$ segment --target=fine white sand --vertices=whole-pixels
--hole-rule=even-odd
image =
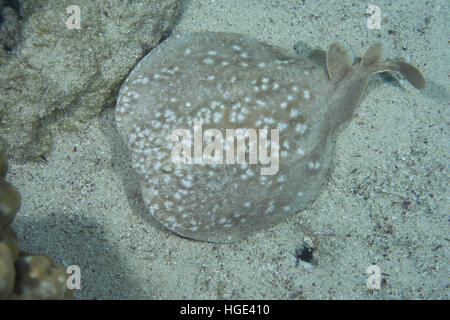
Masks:
[[[151,218],[143,206],[136,175],[130,167],[130,159],[114,126],[113,105],[108,106],[101,116],[70,131],[57,126],[53,127],[54,145],[45,162],[20,164],[11,162],[8,178],[22,194],[23,203],[13,226],[18,233],[21,249],[34,254],[44,253],[66,266],[74,264],[81,268],[81,289],[75,292],[75,298],[208,299],[448,299],[448,211],[449,122],[448,65],[448,1],[376,1],[381,10],[381,30],[372,30],[367,27],[366,2],[360,1],[193,0],[174,33],[197,31],[227,31],[247,34],[272,44],[292,48],[299,40],[311,47],[325,48],[336,39],[345,40],[359,56],[375,41],[384,41],[391,57],[402,58],[417,65],[428,81],[426,91],[417,91],[397,74],[374,76],[353,120],[338,132],[335,154],[336,167],[325,190],[311,207],[269,230],[265,230],[233,244],[213,244],[184,239],[167,231]],[[384,281],[380,290],[368,291],[366,269],[373,264],[379,265]],[[295,251],[305,245],[314,246],[315,264],[301,263],[296,266]]]

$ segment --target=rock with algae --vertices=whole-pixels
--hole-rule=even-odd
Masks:
[[[7,155],[21,161],[38,158],[50,149],[52,138],[49,128],[52,123],[61,124],[63,129],[70,130],[78,127],[78,123],[87,120],[96,115],[115,98],[111,94],[126,75],[128,71],[145,52],[157,45],[166,32],[170,32],[181,13],[183,6],[179,0],[137,1],[111,0],[107,1],[78,0],[74,2],[67,0],[35,0],[21,2],[21,40],[10,50],[0,50],[0,147]],[[74,4],[80,8],[80,29],[66,27],[66,22],[74,22],[75,12],[67,9]],[[9,18],[0,29],[0,36],[8,30],[8,38],[12,38],[14,21]],[[6,2],[4,8],[12,11]],[[5,46],[12,47],[11,40]],[[0,38],[0,46],[4,42]]]
[[[118,128],[132,154],[132,164],[141,178],[142,193],[150,213],[167,228],[177,234],[194,239],[218,242],[238,240],[252,232],[275,224],[313,200],[328,177],[333,152],[332,135],[337,127],[351,118],[371,74],[389,70],[400,71],[411,84],[420,89],[425,86],[425,80],[415,67],[402,61],[383,60],[383,46],[379,44],[372,45],[360,60],[355,60],[350,48],[344,42],[335,42],[329,47],[326,57],[326,70],[306,57],[293,55],[287,51],[239,34],[206,32],[182,34],[168,39],[142,59],[122,85],[116,107],[116,120]],[[271,130],[270,159],[261,151],[267,148],[257,131],[262,129]],[[236,138],[236,129],[246,130],[247,137]]]
[[[67,275],[64,268],[53,263],[50,258],[44,255],[29,255],[19,250],[17,236],[10,225],[19,209],[20,205],[20,195],[12,185],[5,181],[5,177],[7,172],[7,165],[6,158],[0,152],[0,299],[69,299],[72,295],[72,290],[68,290],[66,286]]]

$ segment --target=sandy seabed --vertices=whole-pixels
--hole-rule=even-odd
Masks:
[[[57,127],[53,128],[54,144],[46,162],[20,164],[11,162],[8,178],[22,194],[23,204],[12,226],[18,232],[21,249],[34,254],[44,253],[66,266],[75,264],[81,268],[82,288],[74,293],[76,298],[85,299],[127,298],[154,299],[448,299],[448,211],[449,122],[448,67],[448,1],[377,1],[381,14],[381,29],[368,29],[367,24],[366,3],[358,1],[282,1],[193,0],[173,33],[192,31],[226,31],[247,34],[274,45],[290,48],[300,41],[310,47],[324,49],[336,39],[345,40],[359,56],[375,41],[384,41],[391,57],[401,58],[418,66],[427,80],[427,89],[419,92],[397,74],[374,76],[352,121],[338,131],[335,152],[335,168],[325,190],[312,206],[273,228],[250,235],[244,240],[228,244],[217,244],[194,241],[179,237],[166,230],[151,218],[143,205],[137,177],[130,167],[131,162],[114,124],[114,105],[108,106],[99,117],[79,126],[77,132],[61,132]],[[368,291],[366,269],[373,264],[379,266],[383,280],[380,290]],[[306,245],[314,247],[314,263],[297,263],[294,253]]]

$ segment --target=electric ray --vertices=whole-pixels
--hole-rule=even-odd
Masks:
[[[255,231],[275,224],[297,211],[305,208],[317,195],[330,173],[330,166],[333,153],[332,134],[338,126],[352,117],[370,74],[391,70],[400,71],[413,86],[420,89],[425,88],[425,80],[414,66],[400,61],[382,60],[383,46],[378,43],[370,47],[361,59],[354,59],[351,49],[344,42],[335,42],[329,47],[326,57],[326,70],[306,57],[300,56],[240,34],[204,32],[183,34],[169,38],[154,49],[137,64],[120,89],[116,107],[116,123],[120,133],[131,152],[132,164],[140,178],[142,193],[146,205],[152,216],[174,233],[193,239],[217,242],[235,241]]]

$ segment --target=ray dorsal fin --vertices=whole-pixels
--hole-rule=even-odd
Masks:
[[[327,68],[328,74],[332,83],[336,83],[343,79],[343,78],[348,71],[352,65],[354,61],[354,55],[350,47],[344,42],[333,42],[330,46],[327,52],[326,59]]]
[[[367,67],[374,64],[384,60],[385,52],[385,46],[381,43],[375,43],[368,49],[364,55],[361,60],[361,64],[362,64]]]
[[[383,43],[376,43],[368,49],[364,55],[361,60],[361,64],[366,67],[369,73],[378,73],[388,71],[399,71],[415,88],[420,89],[424,89],[426,85],[426,81],[418,69],[412,65],[408,63],[398,60],[390,60],[382,61],[384,57],[385,51]]]
[[[401,61],[391,61],[397,66],[398,70],[415,88],[420,89],[424,89],[426,86],[426,82],[423,76],[419,70],[414,66],[405,62]]]
[[[378,73],[388,71],[399,71],[415,88],[420,89],[424,89],[426,86],[426,82],[423,76],[419,70],[414,66],[410,64],[403,61],[397,60],[386,60],[388,61],[378,62],[371,65],[367,66],[369,73]]]

